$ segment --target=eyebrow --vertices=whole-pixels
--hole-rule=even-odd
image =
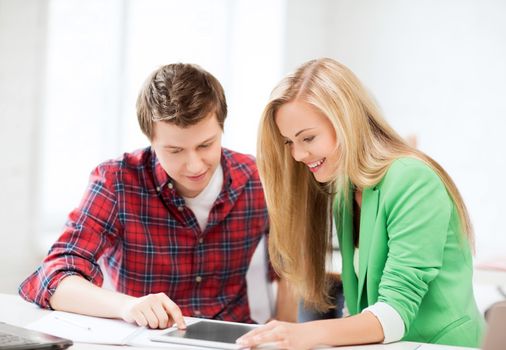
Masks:
[[[199,143],[197,146],[213,141],[217,136],[218,135],[214,135]],[[179,146],[167,145],[162,146],[165,148],[178,149],[183,149],[183,147]]]
[[[303,129],[299,131],[295,134],[295,137],[299,136],[302,132],[313,129],[315,128],[305,128],[307,129]]]

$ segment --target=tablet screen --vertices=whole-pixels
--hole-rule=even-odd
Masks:
[[[186,330],[181,330],[175,329],[164,334],[164,336],[207,341],[235,344],[237,338],[238,338],[250,331],[254,329],[254,326],[244,324],[226,323],[207,321],[203,320],[188,326]]]

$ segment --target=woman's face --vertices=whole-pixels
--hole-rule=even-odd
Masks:
[[[317,109],[306,102],[296,100],[285,104],[280,107],[275,115],[275,121],[282,136],[284,138],[286,147],[290,147],[291,155],[296,161],[304,163],[313,174],[316,180],[321,183],[330,181],[334,178],[339,159],[338,147],[334,129],[328,118]]]

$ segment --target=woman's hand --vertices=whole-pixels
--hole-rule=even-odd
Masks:
[[[140,326],[152,328],[158,328],[163,329],[171,326],[176,322],[178,329],[185,329],[186,325],[180,309],[165,293],[160,293],[156,294],[151,294],[138,298],[131,298],[127,300],[121,310],[121,318],[127,322],[135,323]]]
[[[236,343],[244,347],[252,347],[268,343],[272,344],[275,348],[297,350],[309,349],[317,345],[312,338],[311,333],[308,329],[309,324],[299,323],[291,323],[274,320],[262,326],[251,331],[238,339],[237,339]]]

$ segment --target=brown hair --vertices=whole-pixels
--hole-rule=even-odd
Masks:
[[[391,163],[397,158],[408,157],[420,159],[433,169],[441,179],[453,201],[460,217],[462,234],[473,245],[473,230],[466,207],[458,190],[451,178],[439,164],[422,152],[412,147],[396,133],[384,119],[371,97],[355,75],[345,66],[331,59],[322,58],[305,63],[292,74],[284,78],[275,88],[261,118],[258,141],[257,162],[260,176],[265,190],[270,222],[269,251],[272,264],[277,272],[292,282],[296,292],[309,304],[319,310],[326,310],[331,306],[327,290],[328,280],[325,270],[326,258],[330,245],[329,239],[331,218],[330,201],[333,197],[349,199],[350,183],[360,189],[376,185],[384,176]],[[305,166],[294,160],[275,122],[275,115],[281,106],[295,100],[301,100],[310,104],[325,115],[333,125],[340,154],[339,164],[334,180],[327,184],[318,184]],[[335,210],[339,212],[343,209],[338,206]],[[338,200],[340,206],[344,200]]]
[[[227,106],[223,88],[217,79],[198,65],[177,63],[163,66],[153,72],[146,80],[138,96],[136,107],[138,122],[143,133],[151,140],[153,136],[153,126],[155,122],[161,121],[171,123],[184,128],[199,122],[211,113],[215,113],[222,130],[227,113]]]

